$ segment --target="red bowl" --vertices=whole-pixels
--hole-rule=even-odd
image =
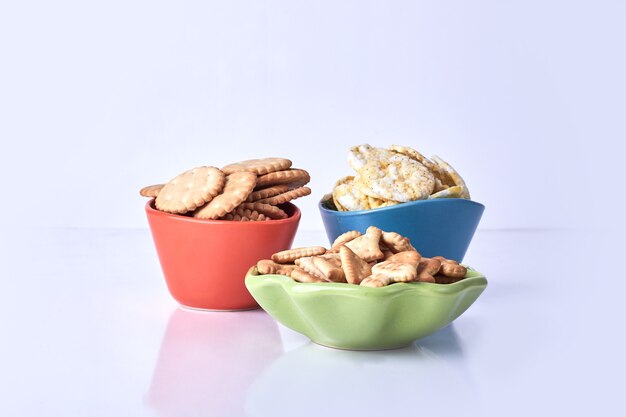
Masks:
[[[269,259],[273,253],[291,248],[301,216],[301,211],[294,205],[288,202],[280,207],[288,213],[288,218],[280,220],[249,222],[195,219],[191,217],[163,212],[155,209],[154,200],[150,200],[145,207],[152,235],[166,283],[171,294],[181,305],[192,308],[214,310],[245,310],[259,307],[246,288],[244,282],[247,270],[261,259]]]

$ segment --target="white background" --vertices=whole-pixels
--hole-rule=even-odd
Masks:
[[[623,415],[624,333],[623,232],[623,147],[626,113],[626,1],[340,1],[54,1],[0,1],[0,416],[298,415],[379,415],[403,409],[407,415]],[[348,148],[359,143],[412,145],[426,155],[439,154],[463,174],[475,199],[488,207],[465,259],[489,278],[488,290],[456,323],[402,350],[358,354],[321,348],[262,313],[199,313],[182,310],[167,291],[137,190],[146,185],[162,182],[195,165],[216,165],[262,156],[286,156],[311,173],[313,195],[297,201],[304,213],[294,246],[325,244],[316,204],[338,178],[351,172],[345,159]],[[306,383],[317,388],[319,401],[312,401]]]
[[[383,146],[395,143],[411,145],[427,155],[438,154],[455,166],[467,180],[474,199],[488,206],[480,228],[576,228],[602,218],[596,202],[619,182],[620,175],[611,172],[620,156],[609,146],[624,138],[624,2],[613,1],[309,1],[54,1],[1,2],[0,11],[0,119],[3,225],[16,226],[14,214],[24,215],[34,227],[147,227],[139,187],[162,182],[193,166],[223,164],[252,157],[283,156],[311,172],[313,195],[297,202],[304,211],[302,229],[321,229],[316,203],[338,178],[351,172],[345,157],[349,146],[364,143]]]

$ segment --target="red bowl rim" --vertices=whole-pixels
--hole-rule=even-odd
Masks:
[[[164,212],[156,209],[154,205],[155,199],[153,198],[145,204],[145,209],[148,216],[164,217],[172,220],[199,224],[234,225],[239,225],[245,227],[255,226],[256,227],[270,227],[274,225],[297,222],[301,219],[301,211],[295,204],[288,202],[280,205],[293,210],[293,214],[284,219],[271,220],[267,221],[246,221],[242,222],[238,221],[222,220],[213,220],[199,219],[182,215]]]

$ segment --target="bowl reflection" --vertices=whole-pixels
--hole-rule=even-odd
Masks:
[[[235,314],[219,312],[199,312],[178,307],[171,315],[161,346],[148,395],[148,402],[160,415],[167,416],[191,415],[196,416],[244,416],[243,405],[247,389],[261,371],[283,352],[277,324],[264,311],[248,311]]]
[[[347,351],[331,349],[309,343],[284,354],[278,358],[262,372],[249,390],[245,409],[248,416],[275,416],[368,415],[418,415],[429,413],[436,415],[453,415],[475,405],[472,379],[463,362],[463,351],[453,327],[448,326],[436,335],[420,339],[420,343],[401,349],[385,351]],[[442,349],[442,354],[437,353],[438,348]],[[276,408],[278,402],[281,408]]]
[[[309,337],[314,342],[324,346],[354,350],[380,350],[404,347],[447,326],[465,312],[483,292],[487,285],[487,279],[479,272],[468,268],[465,279],[451,284],[411,283],[398,283],[380,288],[373,288],[341,283],[301,283],[281,275],[258,275],[258,271],[253,267],[246,276],[245,283],[250,292],[264,310],[282,324]]]

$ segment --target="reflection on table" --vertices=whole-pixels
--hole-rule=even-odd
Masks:
[[[469,406],[475,410],[475,397],[472,392],[472,381],[466,369],[459,365],[463,354],[462,347],[452,325],[432,336],[421,340],[407,348],[387,351],[346,351],[327,348],[309,343],[283,354],[267,367],[252,385],[247,396],[245,410],[247,416],[284,416],[361,415],[398,415],[408,411],[417,415],[432,410],[439,415],[460,412]]]
[[[203,312],[177,308],[171,315],[161,346],[148,395],[148,403],[162,416],[244,416],[243,406],[247,389],[263,369],[283,352],[276,322],[261,310],[242,312]]]

